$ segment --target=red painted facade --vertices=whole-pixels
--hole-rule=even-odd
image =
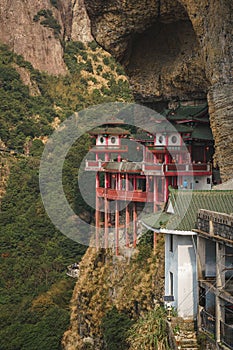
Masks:
[[[209,151],[212,146],[212,140],[192,139],[191,134],[186,132],[174,134],[174,131],[151,135],[147,133],[146,137],[134,138],[124,129],[124,125],[118,126],[108,124],[102,129],[93,130],[91,134],[95,139],[95,145],[91,150],[94,159],[86,159],[85,171],[96,171],[96,244],[98,248],[101,244],[99,234],[101,230],[105,233],[102,245],[106,248],[110,247],[109,234],[113,227],[115,251],[119,255],[119,247],[122,243],[127,247],[136,247],[137,237],[137,219],[146,203],[147,211],[154,212],[161,208],[168,197],[168,186],[185,189],[190,189],[200,186],[204,189],[211,185],[212,166],[210,162],[211,156]],[[128,160],[128,145],[126,141],[134,140],[135,148],[133,154],[137,154],[141,145],[141,159]],[[119,238],[123,231],[123,240]]]

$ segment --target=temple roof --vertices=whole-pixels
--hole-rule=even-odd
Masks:
[[[119,127],[109,126],[102,126],[91,130],[90,132],[89,130],[89,134],[94,135],[105,135],[103,134],[110,135],[128,135],[130,134],[129,130],[124,129]]]
[[[200,104],[202,105],[190,106],[182,106],[182,105],[177,108],[173,110],[169,109],[165,109],[162,113],[163,116],[172,121],[187,120],[194,120],[194,119],[201,122],[208,122],[208,118],[207,113],[208,115],[208,109],[207,104]]]
[[[196,228],[197,214],[199,209],[204,209],[229,214],[233,212],[233,190],[220,191],[212,190],[178,190],[170,189],[168,205],[169,203],[173,206],[174,214],[166,211],[160,212],[146,216],[142,220],[142,222],[153,229],[166,228],[167,230],[190,231]]]

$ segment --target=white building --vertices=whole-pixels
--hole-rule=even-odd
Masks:
[[[172,304],[177,310],[178,316],[186,319],[197,319],[198,293],[197,268],[197,257],[196,234],[193,230],[196,226],[197,213],[200,208],[210,210],[218,210],[222,212],[229,213],[233,211],[233,205],[232,201],[233,195],[233,191],[221,191],[221,196],[219,191],[210,191],[206,190],[202,191],[176,190],[171,189],[166,209],[164,211],[145,217],[140,221],[142,225],[156,234],[165,234],[165,295],[174,297]]]

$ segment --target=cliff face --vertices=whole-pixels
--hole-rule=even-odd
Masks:
[[[233,127],[232,116],[233,112],[232,101],[232,21],[233,5],[231,0],[219,2],[212,0],[144,0],[140,1],[130,0],[62,0],[17,1],[2,0],[0,6],[0,40],[10,46],[14,52],[21,54],[37,68],[52,74],[63,74],[67,72],[63,59],[63,42],[72,39],[86,42],[92,40],[92,33],[99,44],[121,61],[127,71],[133,91],[138,101],[155,104],[173,99],[188,100],[207,99],[209,104],[210,118],[215,141],[215,159],[221,170],[222,179],[226,180],[232,176],[233,170],[233,162],[232,141]],[[35,18],[41,10],[51,11],[49,23],[45,24],[46,18],[42,15],[35,22]]]
[[[222,179],[226,180],[233,175],[233,161],[232,138],[233,131],[232,78],[233,59],[232,52],[232,1],[217,2],[213,0],[166,0],[120,1],[84,0],[91,20],[92,32],[96,40],[123,63],[129,76],[135,95],[144,102],[155,103],[159,101],[167,101],[173,98],[184,100],[193,100],[207,97],[209,105],[210,118],[216,146],[215,159],[221,170]]]
[[[27,0],[23,1],[17,0],[13,2],[8,0],[2,0],[0,6],[0,41],[8,45],[15,53],[20,54],[36,68],[40,70],[48,72],[50,74],[65,74],[67,71],[63,58],[63,50],[62,41],[71,39],[86,42],[92,40],[90,29],[89,20],[82,0],[52,0],[54,1],[45,0],[31,1]],[[35,18],[41,10],[45,10],[47,13],[47,23],[42,23],[46,18],[46,14],[41,16],[36,21]],[[51,11],[51,15],[47,12]]]

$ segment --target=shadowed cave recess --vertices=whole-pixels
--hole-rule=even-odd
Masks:
[[[193,0],[168,1],[145,0],[141,2],[132,0],[124,1],[99,1],[84,0],[91,21],[92,33],[97,42],[118,59],[124,67],[129,78],[136,102],[151,108],[159,112],[172,105],[191,105],[208,104],[210,123],[215,142],[214,164],[220,167],[222,182],[232,177],[233,169],[232,134],[233,128],[232,116],[233,112],[232,83],[231,73],[232,65],[232,14],[232,5],[229,0],[217,5],[215,1]]]

